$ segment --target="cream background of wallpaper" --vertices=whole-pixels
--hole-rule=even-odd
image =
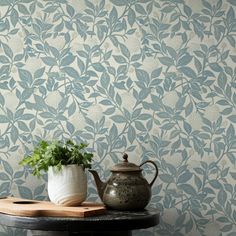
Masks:
[[[236,121],[236,51],[235,43],[236,37],[235,0],[212,0],[208,1],[182,0],[147,0],[127,1],[123,0],[89,1],[79,0],[43,1],[23,0],[18,2],[14,0],[1,0],[0,5],[0,187],[0,195],[14,195],[28,198],[43,199],[47,198],[46,178],[39,180],[32,176],[27,168],[19,167],[18,162],[26,153],[30,153],[34,144],[41,138],[50,138],[64,139],[68,137],[87,140],[95,154],[94,166],[105,179],[109,177],[109,168],[120,160],[123,152],[127,152],[132,162],[139,163],[147,159],[155,160],[160,169],[160,175],[153,189],[153,196],[150,206],[157,207],[161,210],[161,222],[159,226],[152,229],[136,231],[135,235],[140,235],[234,236],[236,231],[236,197],[235,193],[236,167],[235,155],[236,149],[235,125]],[[25,235],[27,232],[1,227],[0,236]],[[98,199],[93,181],[89,179],[89,199]],[[100,10],[101,15],[91,21],[93,6]],[[53,60],[66,48],[63,63]],[[146,178],[151,179],[153,171],[150,167],[144,170]],[[215,16],[210,18],[209,9],[215,12]],[[96,48],[88,53],[91,48],[101,44],[100,48]],[[101,31],[110,31],[110,37]],[[211,48],[213,52],[204,55]],[[133,57],[132,63],[126,62]],[[211,28],[211,35],[206,34]],[[201,81],[206,78],[207,84]],[[177,114],[181,117],[173,118]],[[205,65],[204,58],[208,60]],[[113,21],[114,26],[109,25]]]

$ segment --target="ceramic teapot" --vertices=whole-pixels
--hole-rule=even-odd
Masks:
[[[138,166],[136,164],[128,162],[128,155],[124,153],[123,159],[123,163],[117,164],[111,168],[112,175],[106,183],[102,182],[98,174],[95,170],[89,170],[92,174],[95,180],[95,181],[99,196],[104,204],[109,208],[119,210],[136,210],[143,209],[149,202],[151,198],[151,188],[156,179],[158,175],[158,168],[156,164],[152,161],[148,160],[144,162]],[[150,183],[143,177],[141,166],[147,163],[152,164],[155,168],[155,175]]]

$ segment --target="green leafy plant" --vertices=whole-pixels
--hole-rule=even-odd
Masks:
[[[27,165],[31,167],[33,171],[33,175],[40,177],[41,175],[41,171],[47,171],[50,166],[54,166],[57,170],[61,169],[63,165],[67,165],[74,164],[81,165],[85,168],[91,168],[91,161],[94,154],[84,151],[88,144],[82,143],[78,144],[80,145],[75,144],[72,140],[68,140],[64,143],[60,141],[49,141],[41,140],[38,144],[34,149],[32,155],[24,157],[20,162],[20,165]]]

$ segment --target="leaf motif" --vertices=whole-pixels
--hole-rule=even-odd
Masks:
[[[160,57],[159,59],[162,64],[167,66],[171,66],[175,65],[174,62],[174,60],[172,58],[168,57]]]
[[[79,77],[80,77],[78,73],[74,68],[70,67],[64,67],[63,70],[64,70],[66,74],[75,79],[79,79]]]
[[[45,69],[45,67],[41,67],[43,68],[39,68],[39,69],[35,71],[34,76],[34,78],[39,78],[43,76]]]
[[[19,134],[19,130],[14,126],[12,126],[10,134],[11,139],[14,144],[15,144],[18,138]]]
[[[172,129],[175,125],[175,123],[166,123],[168,124],[163,124],[165,125],[161,126],[161,129],[168,130]]]
[[[113,56],[116,62],[120,64],[127,63],[126,59],[122,56],[118,56],[114,55]]]
[[[43,57],[41,58],[45,64],[49,66],[53,66],[57,65],[57,62],[55,58],[51,57]]]
[[[130,53],[128,49],[124,44],[120,44],[120,49],[122,53],[126,58],[130,58]]]
[[[236,2],[233,0],[227,0],[228,2],[234,6],[236,6]]]
[[[100,63],[93,63],[92,65],[95,70],[99,72],[104,72],[105,71],[105,67]]]
[[[5,181],[10,180],[10,177],[6,174],[2,172],[0,174],[0,180]]]
[[[209,65],[212,70],[217,72],[221,72],[222,70],[222,69],[219,65],[218,63],[210,63]]]
[[[73,7],[69,5],[66,5],[66,9],[70,17],[73,17],[75,13],[75,11]]]
[[[9,119],[4,115],[0,115],[0,123],[8,123],[9,121]]]
[[[202,0],[203,5],[207,8],[211,10],[212,9],[211,6],[208,1],[204,0]]]
[[[111,0],[112,3],[117,6],[124,6],[128,4],[126,0]]]
[[[8,182],[4,181],[0,186],[0,191],[2,195],[3,193],[3,197],[5,195],[8,195],[10,192],[10,181]]]
[[[236,123],[236,115],[231,115],[227,118],[234,123]]]
[[[162,181],[166,183],[173,183],[174,181],[173,177],[171,175],[167,174],[160,174],[159,176]]]
[[[190,195],[195,196],[197,195],[195,194],[197,194],[195,189],[189,184],[182,184],[178,186],[185,192]]]
[[[128,139],[131,144],[133,143],[136,137],[136,133],[135,129],[131,126],[129,126],[128,131]]]
[[[222,187],[222,186],[218,180],[212,180],[209,182],[212,187],[216,189],[221,189]]]
[[[232,47],[235,47],[236,43],[235,38],[231,35],[229,35],[226,37],[228,41]]]
[[[134,10],[133,9],[129,9],[128,16],[128,22],[132,27],[135,22],[136,18],[136,14]]]
[[[191,54],[187,54],[185,55],[179,59],[177,64],[179,65],[177,66],[184,66],[190,63],[192,59],[192,56],[189,55]]]
[[[10,63],[10,59],[9,61],[8,57],[4,56],[0,56],[0,62],[4,64],[6,64]]]
[[[236,180],[236,173],[232,172],[230,172],[230,174],[232,177],[232,178]]]
[[[192,128],[191,125],[184,121],[184,123],[183,123],[185,131],[189,134],[192,132]]]
[[[19,191],[20,197],[27,199],[32,199],[33,197],[32,191],[30,190],[31,189],[25,186],[22,186],[18,185],[18,189]]]
[[[185,13],[189,18],[192,14],[192,10],[189,6],[185,5],[184,6],[184,11]]]
[[[126,120],[123,116],[119,115],[115,115],[111,117],[114,122],[119,123],[125,123],[126,121]]]
[[[137,69],[135,70],[137,78],[139,81],[145,82],[145,84],[149,84],[150,80],[149,74],[145,71],[140,69]]]
[[[2,44],[5,55],[9,57],[9,58],[13,58],[13,52],[11,48],[6,44],[2,42]]]
[[[45,184],[44,184],[37,186],[34,190],[34,196],[42,194],[45,189]]]
[[[178,177],[178,181],[176,182],[181,183],[185,183],[189,181],[192,177],[192,173],[191,173],[188,171],[184,172],[183,174]]]
[[[192,78],[197,78],[197,76],[195,72],[192,68],[188,67],[181,67],[180,70],[185,76]]]
[[[19,12],[25,15],[29,15],[30,14],[28,10],[25,5],[21,4],[16,5],[18,6],[18,8]]]
[[[4,169],[6,172],[7,173],[11,176],[13,175],[13,169],[10,164],[6,161],[2,161]]]
[[[72,64],[75,59],[75,58],[76,57],[71,54],[68,55],[61,60],[60,65],[63,66],[67,66],[71,64]]]
[[[0,2],[0,6],[9,6],[10,4],[11,3],[7,0],[1,0]]]

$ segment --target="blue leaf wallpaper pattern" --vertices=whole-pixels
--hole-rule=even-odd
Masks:
[[[236,236],[236,66],[236,0],[94,0],[0,0],[0,194],[17,196],[42,200],[47,198],[46,173],[42,181],[34,178],[28,168],[19,167],[18,162],[23,156],[31,152],[33,146],[42,138],[85,140],[95,155],[93,167],[98,170],[104,179],[110,177],[109,168],[121,160],[122,153],[127,152],[132,162],[139,163],[148,159],[155,161],[161,171],[159,177],[153,188],[153,195],[150,206],[158,208],[161,213],[161,221],[158,227],[146,230],[135,231],[135,235],[214,236]],[[26,232],[4,227],[0,227],[0,234],[4,236],[15,235],[25,235]],[[93,181],[89,178],[89,199],[97,200],[98,196]],[[155,171],[147,165],[143,171],[147,179],[151,179]]]

